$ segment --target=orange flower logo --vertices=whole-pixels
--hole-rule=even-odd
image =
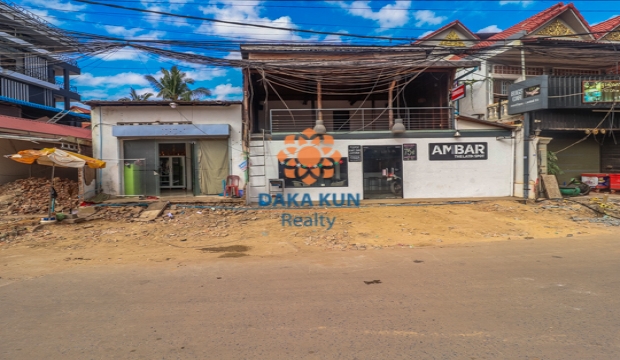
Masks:
[[[332,178],[334,174],[334,164],[341,161],[341,154],[330,146],[334,144],[333,136],[317,134],[313,129],[307,129],[298,135],[289,135],[285,137],[284,143],[286,148],[280,151],[277,156],[278,160],[284,167],[284,174],[287,178],[294,179],[299,179],[307,185],[311,185],[321,178]]]

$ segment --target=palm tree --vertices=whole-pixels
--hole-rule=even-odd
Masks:
[[[195,83],[194,79],[188,78],[186,73],[179,70],[176,65],[169,70],[162,68],[161,71],[164,76],[158,79],[151,75],[146,75],[145,78],[151,85],[153,87],[159,91],[158,96],[165,100],[169,100],[178,101],[178,100],[187,101],[197,100],[202,97],[211,95],[211,92],[207,88],[201,87],[191,90],[188,85],[191,85]]]
[[[119,99],[119,101],[145,101],[147,100],[155,94],[148,92],[141,95],[136,92],[134,88],[130,88],[130,96]]]

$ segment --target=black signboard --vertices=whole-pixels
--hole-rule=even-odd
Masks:
[[[486,142],[478,142],[474,143],[429,143],[429,160],[484,160],[488,159],[488,147]]]
[[[413,161],[417,160],[417,145],[415,144],[403,144],[403,160],[406,161]]]
[[[510,115],[519,114],[532,111],[544,109],[548,108],[548,75],[544,75],[538,77],[532,78],[510,85],[508,97],[508,114]]]
[[[361,145],[349,145],[348,148],[348,161],[351,162],[360,162],[362,161],[361,150]]]

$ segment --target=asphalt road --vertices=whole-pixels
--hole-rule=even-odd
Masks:
[[[14,281],[0,280],[0,359],[434,359],[620,359],[620,236],[601,238],[574,238],[490,243],[448,248],[377,250],[292,255],[280,258],[230,258],[183,265],[80,267],[30,280]],[[365,284],[374,279],[381,283]]]

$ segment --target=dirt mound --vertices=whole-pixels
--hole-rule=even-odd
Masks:
[[[47,212],[49,204],[51,179],[41,178],[28,178],[26,179],[20,179],[10,183],[0,185],[0,214],[11,215],[42,214]],[[54,178],[54,188],[57,194],[55,209],[57,211],[67,211],[71,208],[76,209],[79,201],[78,198],[79,187],[77,182],[68,179]]]

